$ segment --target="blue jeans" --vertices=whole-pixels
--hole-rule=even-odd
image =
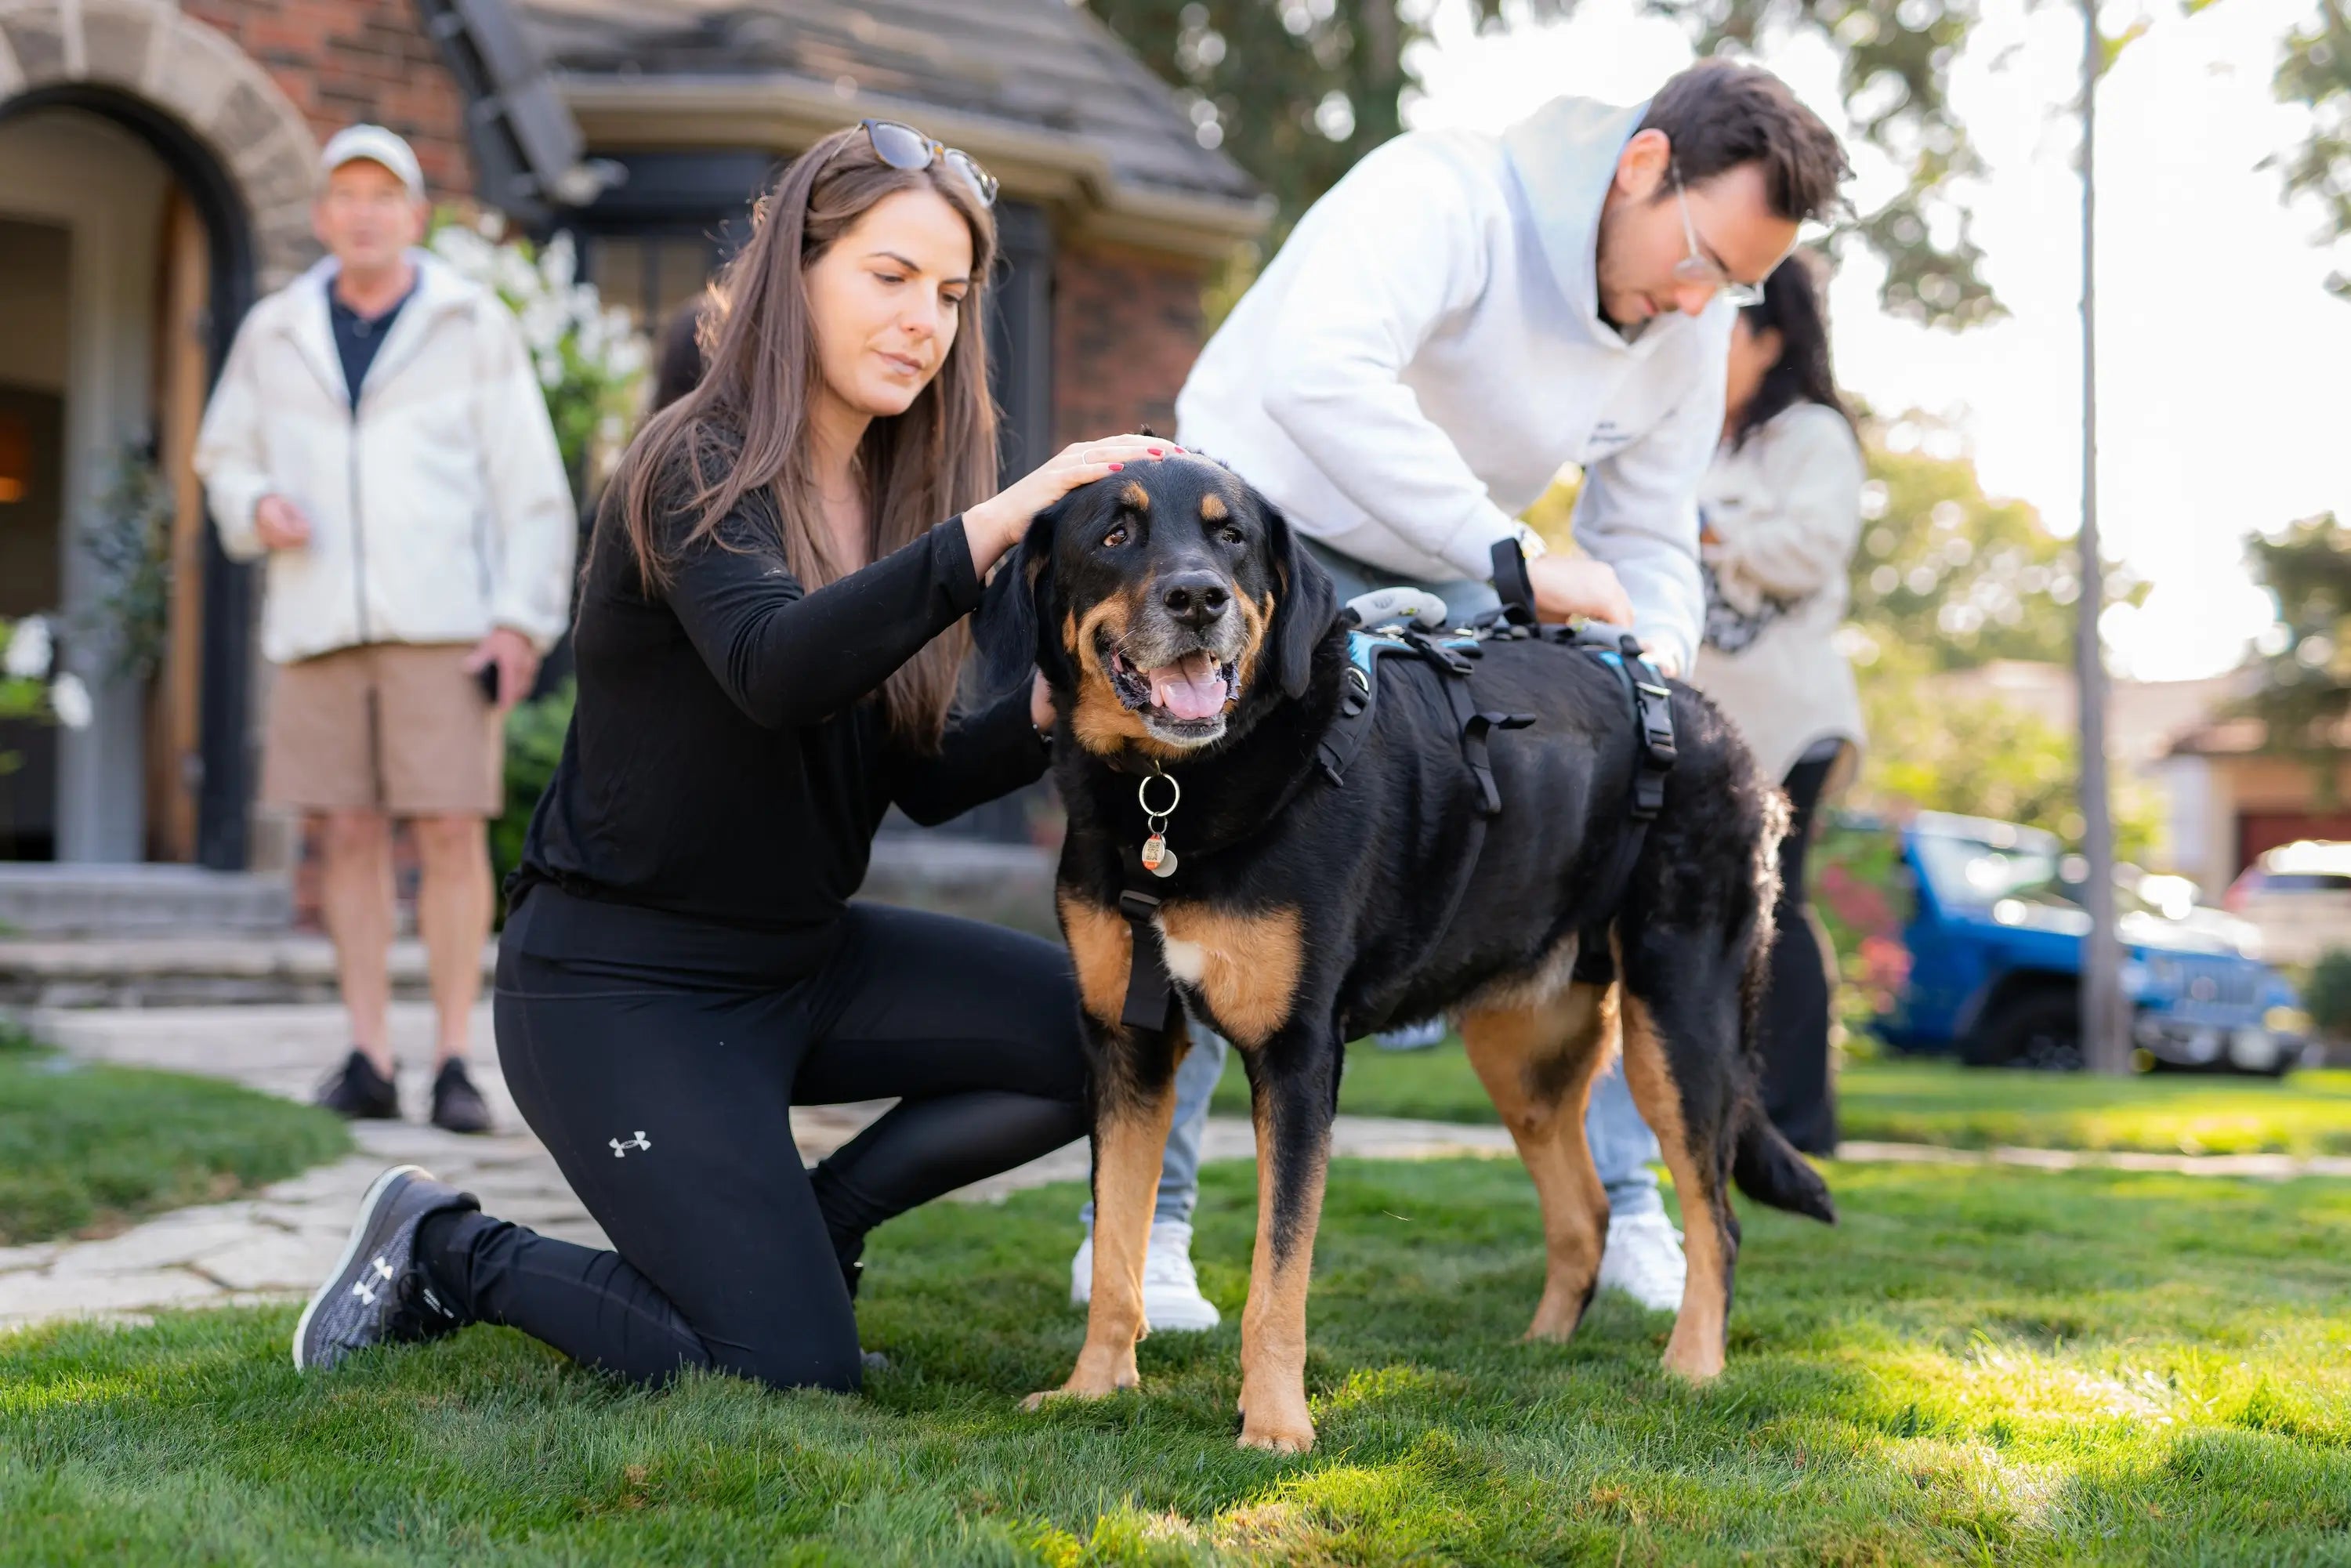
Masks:
[[[1661,1156],[1656,1139],[1642,1120],[1625,1081],[1621,1063],[1614,1063],[1592,1089],[1585,1130],[1596,1170],[1608,1197],[1612,1220],[1663,1212],[1654,1164]],[[1225,1067],[1228,1042],[1196,1021],[1191,1026],[1193,1047],[1175,1075],[1176,1103],[1156,1202],[1156,1219],[1189,1221],[1196,1200],[1200,1148],[1211,1096]],[[1490,584],[1479,581],[1422,582],[1400,580],[1330,551],[1309,539],[1306,546],[1333,578],[1341,601],[1384,586],[1419,587],[1442,598],[1456,622],[1499,602]],[[1091,1204],[1084,1218],[1091,1224]]]

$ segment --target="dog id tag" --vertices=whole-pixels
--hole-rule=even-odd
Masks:
[[[1171,875],[1175,868],[1175,857],[1166,845],[1164,834],[1155,831],[1148,837],[1140,852],[1140,859],[1144,868],[1161,877]]]

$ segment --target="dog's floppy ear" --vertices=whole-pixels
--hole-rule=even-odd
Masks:
[[[1254,490],[1251,494],[1266,520],[1268,541],[1279,583],[1277,607],[1268,636],[1271,655],[1270,671],[1286,695],[1294,700],[1303,695],[1310,682],[1313,653],[1340,613],[1333,582],[1321,563],[1304,548],[1300,536],[1279,507]]]
[[[988,583],[973,622],[973,633],[987,689],[998,695],[1027,687],[1032,667],[1042,670],[1050,685],[1063,688],[1073,683],[1075,674],[1061,640],[1059,594],[1054,574],[1055,539],[1066,500],[1036,514],[1021,543],[1003,559]]]

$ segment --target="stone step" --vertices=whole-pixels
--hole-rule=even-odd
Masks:
[[[0,931],[20,936],[141,936],[286,931],[292,923],[291,881],[282,875],[220,872],[192,865],[162,863],[112,864],[0,862]]]
[[[285,933],[250,936],[0,939],[0,1006],[54,1008],[152,1008],[236,1003],[332,1002],[339,996],[332,945],[324,936]],[[430,995],[425,952],[421,942],[404,938],[392,945],[390,971],[394,997],[423,999]],[[496,946],[486,945],[481,964],[486,986],[494,967]]]
[[[323,935],[222,919],[190,929],[181,921],[159,921],[150,929],[101,929],[96,934],[68,923],[17,923],[17,933],[0,937],[0,1006],[57,1008],[183,1007],[217,1004],[330,1002],[338,998],[332,945]],[[1047,850],[932,835],[883,835],[876,840],[863,898],[1002,925],[1060,941],[1051,895],[1055,857]],[[430,996],[423,944],[404,937],[393,944],[390,964],[394,995],[407,999]],[[187,867],[61,868],[78,872],[187,873]],[[482,958],[486,984],[495,966],[495,941]],[[59,884],[98,888],[106,879],[93,876]],[[166,889],[184,880],[165,875],[153,881]],[[141,879],[126,874],[118,884],[129,888]]]

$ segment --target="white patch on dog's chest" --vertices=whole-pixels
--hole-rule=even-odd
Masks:
[[[1165,966],[1170,977],[1187,985],[1199,987],[1205,977],[1208,950],[1204,945],[1167,936],[1163,923],[1159,925]]]

